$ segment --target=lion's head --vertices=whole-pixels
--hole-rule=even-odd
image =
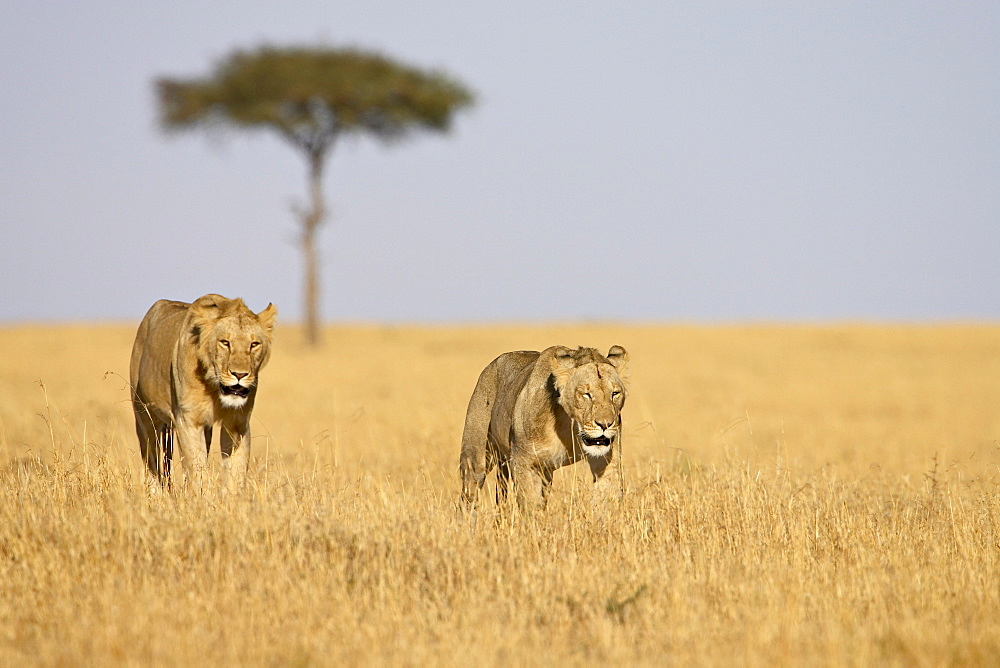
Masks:
[[[575,350],[563,347],[557,348],[551,359],[552,376],[559,403],[574,422],[585,454],[593,458],[607,456],[620,435],[621,423],[620,413],[628,392],[628,353],[620,346],[612,346],[606,358],[593,348],[579,348]]]
[[[200,298],[191,304],[191,334],[197,349],[197,357],[209,387],[217,388],[222,405],[229,408],[242,408],[257,385],[258,372],[269,360],[276,308],[271,304],[258,314],[253,313],[241,299],[228,299],[211,293]]]

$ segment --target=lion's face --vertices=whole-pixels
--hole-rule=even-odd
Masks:
[[[259,314],[255,314],[246,307],[241,299],[201,306],[196,302],[192,307],[194,315],[193,322],[198,331],[198,356],[205,373],[205,379],[210,387],[216,388],[223,406],[236,409],[244,407],[257,385],[259,371],[269,359],[274,316],[277,310],[271,305]]]
[[[620,435],[621,423],[621,412],[627,393],[627,366],[628,356],[625,350],[619,346],[613,346],[606,358],[593,349],[581,348],[575,351],[568,349],[559,349],[553,359],[553,375],[560,404],[574,422],[585,454],[589,457],[607,457]]]

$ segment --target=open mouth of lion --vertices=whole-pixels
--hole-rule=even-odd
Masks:
[[[594,447],[607,446],[611,446],[611,439],[608,437],[603,435],[596,437],[591,437],[581,433],[581,437],[584,445]]]
[[[241,385],[225,386],[224,385],[219,387],[223,396],[231,396],[244,398],[248,396],[250,388]]]

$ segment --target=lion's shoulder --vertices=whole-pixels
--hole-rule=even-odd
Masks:
[[[161,352],[173,351],[181,332],[190,304],[184,302],[162,299],[154,303],[147,312],[140,324],[133,349],[133,365],[142,357],[149,357]]]

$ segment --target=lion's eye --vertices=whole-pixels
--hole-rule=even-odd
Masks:
[[[250,349],[252,350],[261,345],[261,343],[257,341],[252,341],[250,344]]]
[[[585,392],[580,396],[584,399],[588,400],[588,401],[592,400],[592,396],[589,392]]]
[[[621,392],[618,390],[614,390],[611,394],[611,398],[614,399],[621,395]]]
[[[222,339],[220,341],[219,339],[219,344],[226,348],[230,348],[230,343],[228,340]]]

